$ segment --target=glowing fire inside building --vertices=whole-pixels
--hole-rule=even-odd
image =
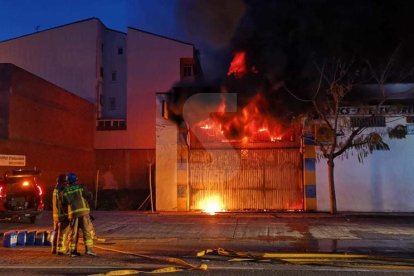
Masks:
[[[206,136],[206,139],[220,136],[216,134],[222,133],[229,141],[241,141],[245,143],[250,142],[271,142],[280,141],[283,139],[288,139],[292,141],[294,137],[293,129],[283,129],[281,124],[274,118],[261,112],[261,108],[267,105],[261,94],[257,94],[240,112],[235,113],[225,112],[225,103],[223,102],[218,112],[214,113],[207,119],[198,123],[197,126],[206,132],[200,136]]]
[[[228,104],[223,97],[215,112],[191,125],[181,125],[179,133],[185,133],[185,139],[178,139],[177,174],[177,210],[198,210],[211,214],[224,211],[243,210],[303,210],[304,203],[303,192],[302,161],[300,150],[301,143],[299,138],[300,130],[296,123],[289,125],[284,124],[270,112],[272,108],[267,101],[263,93],[258,91],[244,104],[238,107],[236,112],[230,112],[227,108]],[[246,53],[240,52],[235,55],[228,72],[229,78],[241,78],[246,74],[256,74],[256,70],[253,66],[248,68],[245,63]],[[158,167],[157,171],[165,173],[166,169]],[[167,141],[177,140],[174,136]],[[160,158],[166,158],[164,154],[160,154]],[[158,133],[157,137],[164,137]],[[172,155],[177,152],[172,150]]]

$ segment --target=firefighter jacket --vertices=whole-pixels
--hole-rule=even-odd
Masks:
[[[57,184],[54,190],[53,189],[52,203],[53,217],[53,221],[57,223],[59,222],[68,221],[68,205],[64,202],[63,197],[63,193],[65,186],[61,184]]]
[[[68,209],[69,217],[77,218],[82,216],[89,215],[90,209],[87,200],[91,198],[92,194],[86,190],[86,188],[82,184],[74,183],[76,184],[71,184],[65,188],[63,193],[64,197],[64,201],[68,204],[69,208]]]

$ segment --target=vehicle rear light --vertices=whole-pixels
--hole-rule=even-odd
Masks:
[[[36,186],[38,190],[38,195],[41,196],[42,196],[43,192],[41,187],[38,185],[36,185]]]
[[[43,211],[44,209],[44,203],[42,202],[40,202],[37,208],[37,211]]]
[[[6,197],[6,193],[5,186],[0,185],[0,198]]]

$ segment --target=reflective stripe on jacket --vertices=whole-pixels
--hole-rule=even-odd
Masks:
[[[64,189],[64,197],[65,201],[69,206],[69,216],[75,218],[80,217],[86,215],[88,215],[90,211],[89,205],[86,199],[85,198],[88,193],[83,186],[76,184],[72,184],[70,185]]]
[[[60,222],[64,221],[68,219],[68,206],[63,201],[63,191],[64,187],[62,186],[57,185],[53,191],[52,201],[53,219],[54,222]]]

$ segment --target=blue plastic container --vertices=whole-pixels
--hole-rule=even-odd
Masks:
[[[19,231],[17,235],[17,246],[24,246],[26,245],[27,235],[27,231]]]
[[[3,240],[3,246],[11,248],[16,247],[17,241],[17,232],[15,231],[12,231],[4,233]]]
[[[36,233],[35,242],[35,246],[43,246],[45,242],[45,231],[39,231],[37,232]]]
[[[34,246],[35,244],[36,231],[29,231],[28,233],[27,231],[26,240],[26,245],[29,246]]]

